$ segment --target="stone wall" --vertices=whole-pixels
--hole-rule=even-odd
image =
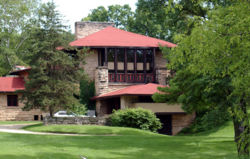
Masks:
[[[89,53],[85,56],[85,60],[84,58],[85,64],[83,66],[85,72],[91,80],[95,80],[95,73],[96,69],[98,66],[98,54],[97,50],[93,49],[92,50],[91,48],[90,53]]]
[[[167,60],[166,59],[163,55],[161,51],[159,49],[157,52],[156,50],[155,57],[155,68],[165,68],[166,69]]]
[[[98,117],[101,117],[109,115],[108,114],[108,106],[106,100],[97,100],[96,103],[96,112]]]
[[[54,117],[52,118],[48,116],[46,117],[45,117],[44,121],[44,125],[62,124],[67,125],[67,124],[84,125],[106,125],[106,123],[107,119],[103,117],[66,117],[68,118],[60,117]]]
[[[18,106],[7,106],[7,95],[13,95],[13,93],[1,93],[0,96],[0,121],[9,121],[13,120],[20,121],[30,121],[34,120],[34,118],[35,114],[38,118],[38,120],[41,120],[41,116],[45,116],[47,114],[37,109],[35,111],[35,109],[28,111],[23,111],[22,109],[24,106],[24,104],[20,102],[20,99],[18,102]],[[18,94],[18,97],[21,98],[21,94]]]
[[[108,82],[109,84],[108,77],[108,70],[107,66],[100,66],[96,68],[95,75],[95,81],[96,95],[100,95],[108,92]]]
[[[173,114],[172,117],[172,134],[175,135],[180,132],[183,128],[190,126],[193,121],[194,121],[195,117],[195,113],[191,114]]]
[[[157,52],[156,50],[155,59],[155,67],[156,71],[155,69],[156,77],[156,82],[162,85],[166,85],[168,83],[166,83],[167,81],[166,80],[169,75],[170,77],[170,70],[167,70],[166,66],[167,62],[166,58],[165,58],[160,50],[158,50]]]
[[[156,74],[156,79],[157,83],[161,84],[162,85],[166,85],[167,83],[167,77],[168,77],[171,75],[170,70],[165,69],[167,68],[156,68],[156,72],[155,70]]]
[[[77,39],[85,37],[91,34],[101,30],[109,26],[114,26],[114,23],[106,22],[75,22],[75,38]]]

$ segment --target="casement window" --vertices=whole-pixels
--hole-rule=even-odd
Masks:
[[[7,95],[7,106],[18,106],[18,95]]]

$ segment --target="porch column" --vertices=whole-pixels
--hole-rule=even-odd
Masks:
[[[127,82],[127,48],[125,48],[124,53],[124,74],[125,72],[124,77],[124,82]]]
[[[115,49],[115,53],[114,62],[114,70],[115,76],[114,74],[115,78],[114,81],[117,82],[117,49]]]
[[[143,70],[144,76],[143,74],[144,78],[144,83],[146,83],[147,82],[146,77],[147,70],[146,65],[146,51],[148,50],[143,50]]]
[[[105,48],[105,52],[103,53],[105,53],[104,60],[104,66],[108,66],[108,61],[107,48]]]
[[[126,107],[126,100],[125,96],[120,96],[120,109],[125,109]]]
[[[157,81],[156,80],[156,76],[155,78],[156,74],[155,71],[156,73],[155,66],[155,53],[156,51],[154,47],[153,49],[152,62],[153,76],[154,80],[153,78],[153,82]]]
[[[135,83],[136,81],[137,67],[137,62],[136,49],[134,49],[134,77],[133,75],[134,79],[133,79]]]

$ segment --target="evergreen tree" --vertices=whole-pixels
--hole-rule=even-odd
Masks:
[[[74,96],[76,93],[79,81],[83,72],[79,68],[80,62],[83,62],[83,53],[81,52],[66,53],[57,48],[60,46],[64,46],[65,27],[66,26],[62,25],[61,18],[58,12],[56,11],[54,3],[48,3],[42,5],[38,13],[38,18],[37,27],[33,29],[31,34],[33,42],[33,46],[32,50],[34,51],[31,61],[31,70],[28,78],[25,85],[26,89],[23,97],[25,104],[24,110],[28,110],[36,108],[40,109],[44,111],[49,111],[51,117],[55,111],[59,109],[70,109],[71,106],[79,105],[78,100]]]
[[[94,81],[91,81],[87,79],[85,79],[80,81],[80,100],[81,104],[82,104],[86,105],[87,109],[92,110],[96,109],[95,108],[95,101],[90,99],[95,96],[95,85]]]

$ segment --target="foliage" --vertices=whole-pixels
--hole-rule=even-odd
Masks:
[[[97,7],[97,8],[92,10],[90,14],[86,17],[81,20],[84,21],[93,21],[108,22],[112,22],[116,25],[115,26],[121,29],[128,30],[129,28],[128,29],[129,24],[133,22],[134,13],[132,12],[130,7],[128,6],[130,5],[122,5],[124,6],[118,5],[112,5],[107,7],[109,8],[107,9],[106,9],[102,6]]]
[[[194,25],[197,20],[202,21],[206,20],[208,17],[207,15],[209,11],[222,6],[227,6],[235,2],[234,1],[226,0],[210,0],[212,1],[200,0],[197,1],[193,0],[182,0],[178,1],[168,0],[139,0],[136,4],[137,7],[135,12],[131,11],[131,8],[127,5],[122,6],[118,5],[110,5],[107,10],[102,6],[100,6],[95,9],[86,17],[81,20],[86,21],[93,21],[110,22],[114,22],[116,27],[120,28],[137,33],[165,40],[172,41],[174,40],[174,36],[180,34],[190,34],[192,29]]]
[[[137,109],[129,109],[114,111],[114,112],[110,117],[110,121],[112,126],[118,126],[127,127],[138,128],[144,130],[149,130],[155,132],[159,129],[161,128],[161,124],[159,120],[155,115],[154,113],[149,110],[144,109],[140,108],[135,108]]]
[[[224,107],[230,110],[233,119],[235,131],[235,139],[239,156],[249,156],[249,120],[247,114],[247,107],[249,107],[250,87],[250,75],[249,71],[250,69],[249,42],[250,24],[249,3],[244,1],[240,2],[235,2],[224,7],[220,7],[210,12],[210,13],[204,22],[197,21],[194,26],[190,35],[180,35],[175,38],[178,40],[178,46],[169,52],[168,56],[170,63],[168,67],[176,71],[176,75],[170,83],[170,89],[165,89],[164,91],[169,93],[174,92],[172,100],[167,97],[156,97],[159,99],[165,99],[165,101],[178,101],[182,103],[184,108],[189,109],[187,105],[190,105],[190,109],[199,110],[205,108],[209,108]],[[179,76],[183,73],[184,77]]]
[[[95,96],[95,85],[94,81],[91,81],[87,79],[84,79],[80,81],[80,103],[86,105],[87,109],[92,110],[96,109],[95,108],[95,101],[90,99]]]
[[[26,63],[21,59],[22,55],[26,53],[26,50],[24,49],[25,43],[29,37],[28,32],[28,28],[32,26],[32,19],[36,13],[37,6],[39,6],[37,0],[1,0],[0,3],[0,76],[1,76],[7,73],[16,65],[23,65]]]
[[[60,15],[58,13],[55,9],[54,3],[48,3],[42,5],[38,12],[38,20],[36,27],[32,31],[33,48],[31,48],[34,52],[33,56],[31,56],[31,65],[32,69],[30,72],[28,81],[26,80],[24,95],[23,97],[25,105],[24,110],[29,110],[34,108],[38,108],[44,111],[49,111],[51,116],[53,116],[53,113],[59,109],[68,109],[72,106],[79,104],[78,100],[73,95],[78,93],[76,93],[77,88],[77,84],[82,75],[82,71],[79,67],[81,61],[83,61],[83,57],[81,52],[77,52],[74,54],[68,54],[56,48],[59,46],[64,46],[63,35],[65,31],[65,27],[61,23]]]
[[[85,115],[86,113],[86,106],[82,104],[78,103],[77,104],[73,104],[72,106],[68,108],[68,112],[72,112],[77,115]]]
[[[190,127],[183,129],[181,133],[190,134],[194,133],[203,132],[216,128],[220,127],[221,126],[231,119],[228,111],[218,107],[217,107],[214,109],[205,111],[205,112],[196,113],[196,117],[194,122]]]
[[[135,20],[133,24],[129,28],[129,30],[134,32],[139,33],[153,37],[159,38],[164,40],[173,41],[173,37],[178,34],[190,34],[195,22],[198,20],[203,20],[207,18],[207,12],[212,9],[220,5],[225,5],[230,2],[227,0],[215,0],[211,1],[201,0],[196,1],[194,0],[178,0],[180,1],[168,0],[138,0],[137,4],[137,8],[135,14]]]

